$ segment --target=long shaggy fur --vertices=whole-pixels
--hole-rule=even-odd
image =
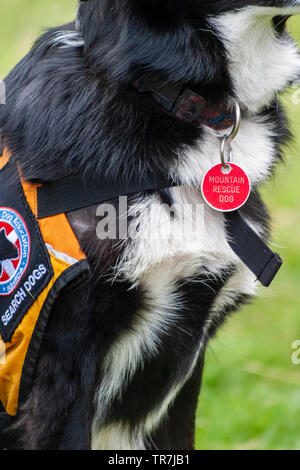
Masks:
[[[128,211],[131,230],[139,227],[138,236],[124,240],[99,240],[96,235],[97,222],[96,207],[70,213],[68,217],[91,267],[91,279],[63,293],[54,306],[41,349],[33,387],[12,431],[14,446],[29,449],[185,449],[193,447],[194,419],[207,342],[230,314],[254,296],[256,289],[255,278],[232,252],[227,244],[223,215],[205,207],[201,239],[179,240],[180,218],[176,210],[171,221],[172,235],[169,240],[144,240],[142,235],[150,223],[147,208],[154,203],[159,207],[152,216],[157,229],[167,217],[166,205],[204,204],[198,189],[205,171],[220,159],[218,136],[203,126],[198,128],[168,115],[152,98],[136,93],[132,82],[145,74],[159,76],[170,84],[179,82],[215,103],[240,101],[243,112],[242,127],[233,147],[234,158],[249,174],[253,187],[252,193],[242,212],[247,221],[266,240],[269,236],[269,218],[257,188],[273,171],[280,158],[280,148],[289,135],[284,115],[276,95],[299,74],[300,61],[294,44],[284,29],[285,17],[298,11],[294,1],[216,0],[87,0],[80,3],[76,22],[52,29],[39,38],[29,53],[6,78],[7,104],[0,107],[0,127],[5,143],[21,166],[25,180],[43,182],[74,173],[119,179],[141,179],[145,174],[164,172],[178,180],[178,188],[164,191],[140,193],[130,198]],[[270,53],[274,71],[262,70],[265,57],[260,56],[260,48]],[[116,201],[110,201],[116,208],[117,219],[123,217]]]

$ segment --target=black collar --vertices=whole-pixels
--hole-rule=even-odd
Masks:
[[[133,84],[138,93],[145,94],[151,94],[157,103],[169,114],[179,119],[197,126],[204,125],[218,131],[226,130],[233,126],[234,122],[234,111],[233,106],[229,106],[224,103],[215,103],[210,100],[206,99],[190,89],[185,87],[181,84],[169,84],[165,81],[157,77],[152,77],[146,76],[136,81]]]

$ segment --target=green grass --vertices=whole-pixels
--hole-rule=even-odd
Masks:
[[[274,242],[286,263],[271,289],[262,291],[262,296],[252,305],[230,319],[208,350],[203,386],[197,414],[197,449],[300,449],[300,367],[291,363],[291,343],[296,339],[300,339],[300,182],[300,106],[292,103],[291,92],[283,97],[296,138],[294,144],[286,150],[286,164],[281,166],[274,181],[269,182],[263,190],[264,197],[273,214]],[[76,0],[52,0],[48,2],[41,0],[1,0],[0,57],[0,78],[5,76],[10,69],[26,52],[35,38],[44,28],[68,21],[74,17]],[[292,20],[289,27],[300,42],[300,20]]]

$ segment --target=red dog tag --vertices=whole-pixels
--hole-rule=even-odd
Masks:
[[[220,164],[213,166],[205,175],[202,182],[202,194],[207,204],[217,211],[230,212],[238,209],[244,205],[249,197],[251,189],[251,185],[248,177],[244,171],[237,165],[229,162],[226,169]]]

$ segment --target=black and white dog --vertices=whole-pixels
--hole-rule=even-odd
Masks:
[[[242,124],[232,147],[235,162],[247,172],[252,184],[252,192],[241,212],[251,227],[265,239],[269,237],[269,216],[258,192],[258,186],[270,176],[280,158],[280,148],[289,135],[277,94],[299,76],[300,62],[296,45],[286,31],[286,18],[300,12],[300,1],[288,0],[87,0],[80,3],[76,22],[52,29],[39,38],[30,52],[6,78],[7,103],[0,112],[0,125],[8,147],[22,167],[24,178],[30,181],[50,181],[73,172],[83,172],[87,181],[90,175],[112,178],[140,178],[146,172],[167,172],[181,184],[173,189],[143,192],[129,197],[129,232],[136,235],[123,240],[100,240],[96,233],[98,219],[95,206],[69,213],[68,218],[92,267],[93,278],[88,285],[78,286],[77,297],[66,291],[55,304],[42,346],[33,389],[16,427],[21,437],[20,447],[28,449],[193,449],[195,412],[207,343],[228,315],[254,296],[256,291],[255,277],[231,250],[226,239],[224,215],[206,206],[193,236],[179,237],[182,221],[180,207],[204,206],[200,190],[203,174],[220,159],[219,132],[206,125],[195,126],[171,115],[149,94],[139,93],[133,84],[141,77],[159,77],[171,85],[181,84],[215,105],[238,101],[242,110]],[[156,232],[168,221],[172,230],[166,238]],[[174,205],[177,209],[171,216],[167,208]],[[110,202],[118,209],[118,200]],[[151,230],[151,237],[142,236]]]

